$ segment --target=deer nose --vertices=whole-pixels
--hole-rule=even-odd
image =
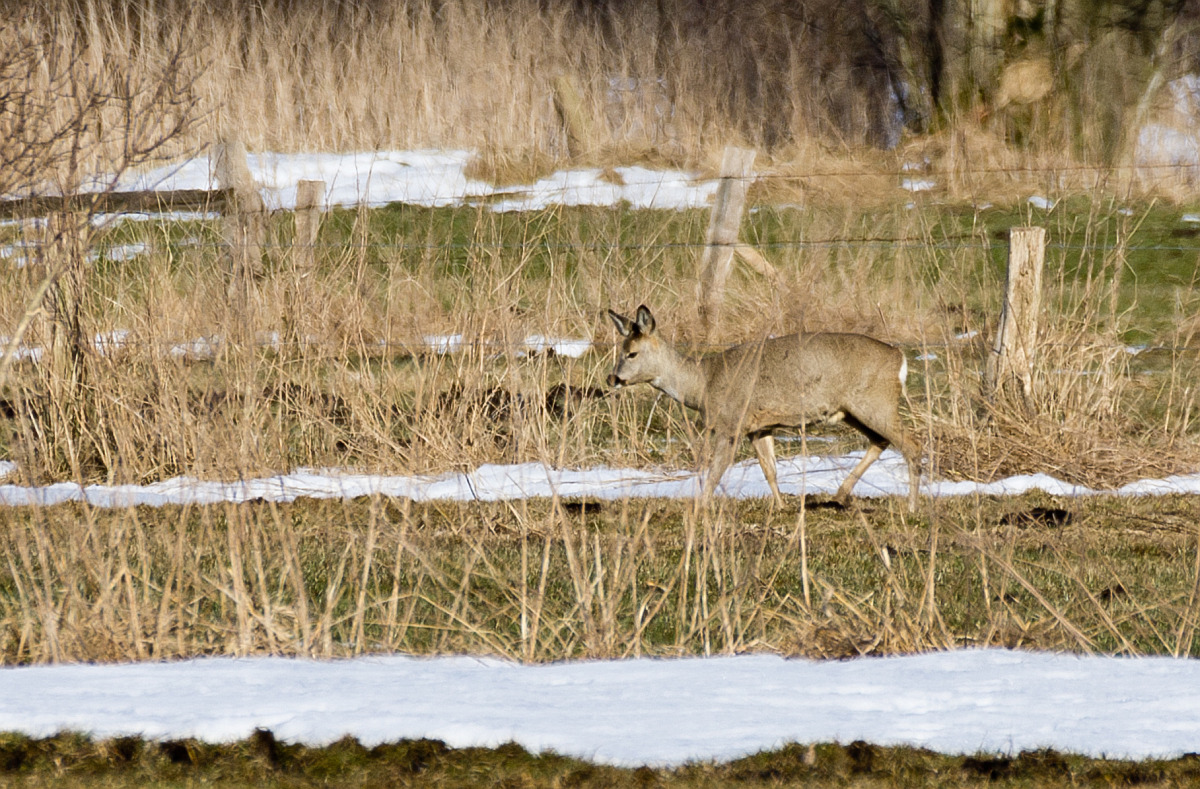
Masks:
[[[614,373],[608,376],[607,381],[608,385],[612,387],[618,387],[622,386],[624,382]]]

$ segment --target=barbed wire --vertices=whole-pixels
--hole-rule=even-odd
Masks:
[[[374,241],[367,243],[345,242],[321,242],[314,244],[267,241],[258,246],[269,250],[358,251],[373,249],[407,252],[467,251],[475,249],[493,251],[521,251],[535,249],[564,252],[588,252],[704,249],[711,246],[728,247],[750,246],[760,250],[848,247],[884,249],[890,248],[924,250],[1000,250],[1007,247],[1007,239],[999,239],[995,241],[946,239],[935,241],[907,238],[879,238],[841,237],[821,239],[790,239],[766,241],[742,241],[732,244],[711,244],[704,241],[608,242],[548,242],[544,241],[494,242],[485,241],[429,243]],[[1200,245],[1135,244],[1046,242],[1046,249],[1086,252],[1164,252],[1200,253]],[[218,240],[171,244],[166,246],[216,250],[228,250],[231,244]],[[102,253],[107,249],[119,249],[126,244],[99,245],[95,249]],[[0,262],[15,255],[0,255]],[[149,249],[139,254],[151,254]],[[1200,235],[1200,224],[1195,231]]]
[[[743,180],[843,177],[884,177],[888,176],[905,177],[920,175],[951,177],[962,174],[974,175],[1026,173],[1054,173],[1077,172],[1114,173],[1130,171],[1190,171],[1200,175],[1200,161],[1186,162],[1140,163],[1107,165],[1092,165],[1082,164],[1060,165],[1037,163],[983,167],[973,166],[942,170],[933,164],[916,163],[907,167],[902,165],[897,169],[855,170],[836,170],[802,173],[775,172],[767,171],[746,175],[720,176]]]

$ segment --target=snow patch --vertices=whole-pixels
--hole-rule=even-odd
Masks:
[[[34,487],[0,483],[0,506],[49,506],[71,501],[85,501],[94,506],[112,508],[257,501],[289,502],[300,498],[349,499],[365,496],[380,496],[425,501],[498,501],[553,497],[619,500],[630,498],[692,498],[700,491],[700,475],[688,470],[613,468],[557,469],[539,462],[509,465],[484,465],[472,471],[430,475],[392,476],[348,471],[299,469],[287,474],[228,482],[179,477],[145,485],[81,485],[70,481]],[[980,495],[1009,496],[1040,490],[1054,496],[1125,495],[1158,495],[1200,492],[1200,474],[1180,475],[1158,480],[1144,480],[1106,491],[1074,485],[1042,473],[1019,475],[988,483],[942,480],[923,483],[922,495],[937,497]],[[779,489],[790,494],[833,494],[864,453],[858,452],[840,456],[793,456],[777,461]],[[907,468],[900,454],[889,449],[868,469],[855,488],[856,495],[866,497],[907,496]],[[737,499],[765,498],[772,495],[758,464],[752,460],[733,465],[722,478],[720,494]]]
[[[591,340],[563,338],[554,338],[535,334],[525,338],[523,342],[524,354],[534,355],[553,351],[555,355],[573,358],[581,358],[591,347]]]
[[[882,745],[904,745],[953,754],[1008,754],[1044,748],[1104,758],[1177,758],[1200,742],[1200,661],[1182,659],[1087,657],[982,649],[894,657],[822,662],[767,655],[672,659],[638,659],[521,665],[494,658],[377,656],[338,661],[273,658],[210,658],[161,663],[8,667],[0,669],[0,729],[39,738],[70,730],[101,738],[122,736],[226,742],[248,737],[255,728],[269,729],[282,741],[320,746],[351,735],[368,747],[404,738],[437,738],[454,747],[494,747],[513,740],[535,753],[548,751],[616,766],[678,766],[689,762],[734,759],[785,744],[862,740]]]

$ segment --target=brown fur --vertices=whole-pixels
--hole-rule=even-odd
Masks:
[[[610,311],[610,316],[624,338],[620,356],[608,382],[613,386],[647,383],[700,413],[710,436],[712,456],[702,492],[707,500],[732,461],[739,437],[749,436],[776,503],[783,503],[776,480],[773,434],[780,429],[800,428],[809,423],[844,421],[868,437],[870,449],[840,487],[835,498],[845,505],[857,481],[888,445],[895,445],[905,458],[910,476],[909,507],[914,509],[918,489],[920,452],[903,426],[898,408],[904,389],[905,358],[899,349],[862,334],[804,333],[744,344],[691,361],[656,335],[654,318],[643,304],[633,320]]]

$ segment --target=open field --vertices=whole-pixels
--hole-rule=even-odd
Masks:
[[[693,430],[679,406],[630,392],[614,398],[603,391],[615,334],[603,310],[651,304],[665,333],[684,344],[700,334],[694,306],[697,258],[707,217],[700,211],[634,211],[619,207],[558,207],[535,213],[493,214],[483,207],[430,209],[399,205],[370,211],[333,211],[323,225],[312,270],[296,271],[289,226],[279,218],[263,269],[239,308],[233,305],[216,222],[125,223],[89,239],[99,257],[85,268],[78,318],[78,378],[58,396],[53,364],[18,360],[0,394],[1,446],[28,481],[141,482],[185,474],[232,480],[302,467],[346,467],[393,473],[432,473],[496,462],[538,461],[574,467],[652,462],[690,468]],[[803,329],[863,331],[905,347],[910,356],[910,414],[940,474],[984,480],[1020,472],[1046,471],[1067,481],[1102,487],[1193,468],[1195,337],[1192,230],[1178,207],[1074,199],[1046,213],[1025,205],[976,209],[930,201],[875,210],[755,208],[741,234],[764,251],[781,272],[778,288],[750,272],[735,270],[717,344]],[[1036,404],[989,402],[979,380],[999,305],[1007,228],[1029,220],[1048,226],[1050,242]],[[39,262],[22,254],[0,271],[9,298],[0,307],[6,325],[16,326],[41,282]],[[526,351],[530,336],[574,339],[592,350],[577,357]],[[51,314],[34,312],[22,347],[53,347]],[[451,342],[463,352],[436,354],[437,344]]]
[[[925,449],[929,477],[985,482],[1033,472],[1102,490],[1200,468],[1196,406],[1200,205],[1195,198],[1193,24],[1122,4],[1057,3],[1054,18],[1000,20],[992,41],[952,3],[944,20],[903,3],[832,14],[819,3],[756,6],[759,16],[730,14],[740,4],[671,2],[626,13],[485,2],[181,4],[64,0],[29,9],[15,3],[0,31],[0,84],[13,92],[0,111],[0,196],[100,190],[160,163],[204,154],[216,140],[245,141],[253,151],[464,149],[475,153],[463,176],[489,183],[488,196],[426,205],[360,203],[326,212],[315,246],[297,243],[290,212],[267,213],[267,247],[244,258],[225,221],[204,214],[109,222],[83,212],[0,226],[0,473],[5,483],[143,484],[173,479],[245,480],[308,467],[422,476],[524,462],[555,468],[691,469],[705,450],[691,414],[650,392],[607,392],[614,336],[604,310],[650,304],[667,336],[698,353],[697,268],[708,210],[646,210],[621,202],[508,211],[504,189],[571,167],[593,166],[593,180],[619,185],[634,162],[712,177],[725,144],[754,146],[761,152],[741,235],[779,269],[777,283],[736,267],[712,347],[798,330],[864,331],[905,349],[911,370],[905,415]],[[721,500],[702,512],[686,500],[541,498],[469,503],[380,497],[103,509],[80,503],[0,509],[0,665],[164,660],[197,656],[493,655],[526,662],[767,652],[830,659],[992,646],[1117,656],[1200,657],[1200,501],[1196,496],[1060,498],[1038,494],[926,498],[911,516],[896,496],[835,508],[822,496],[790,497],[781,512],[761,500]],[[507,746],[485,751],[412,740],[368,749],[348,739],[323,750],[279,742],[267,731],[236,745],[0,735],[0,785],[244,784],[645,785],[1031,785],[1195,782],[1195,758],[1135,764],[1039,752],[953,757],[867,744],[799,745],[721,765],[623,771]],[[1032,395],[987,390],[982,380],[999,309],[1008,229],[1042,225],[1050,238]],[[857,434],[815,429],[784,445],[783,454],[859,450]],[[1012,66],[1047,75],[1030,100],[1004,81]],[[807,34],[812,12],[836,22],[823,38]]]
[[[930,500],[910,519],[887,499],[844,513],[808,506],[775,514],[756,501],[727,503],[700,518],[678,501],[440,504],[378,499],[102,511],[86,506],[14,509],[4,518],[0,627],[5,661],[124,659],[230,653],[484,652],[534,660],[639,654],[687,654],[758,649],[836,656],[980,643],[1118,653],[1193,655],[1198,606],[1190,498],[1043,501]],[[493,213],[485,207],[391,207],[328,214],[310,268],[299,272],[287,214],[276,217],[263,267],[245,297],[231,302],[219,224],[208,221],[126,222],[87,237],[97,256],[84,270],[76,377],[64,381],[53,357],[55,323],[35,315],[23,345],[48,347],[47,358],[17,361],[0,393],[0,448],[18,465],[9,482],[150,482],[180,475],[234,481],[308,466],[419,475],[529,461],[553,467],[693,467],[701,449],[692,418],[673,402],[604,388],[614,334],[603,309],[652,303],[664,330],[684,343],[698,332],[692,297],[706,212],[562,206],[535,213]],[[778,288],[743,270],[732,279],[719,344],[798,329],[862,330],[903,346],[910,358],[908,415],[935,478],[983,480],[1036,471],[1099,489],[1195,469],[1195,332],[1191,228],[1180,207],[1070,198],[1047,212],[1024,203],[978,208],[929,200],[866,211],[830,206],[802,211],[756,202],[741,230],[781,271]],[[1034,399],[986,397],[979,377],[999,302],[1007,227],[1031,221],[1050,231],[1042,337]],[[6,323],[16,326],[39,281],[36,247],[15,247],[22,255],[4,269]],[[862,446],[856,434],[839,429],[805,436],[809,450],[838,453]],[[524,351],[529,336],[578,339],[591,350],[576,356]],[[451,336],[461,351],[435,352]]]
[[[526,661],[769,651],[824,659],[997,645],[1101,654],[1196,656],[1200,605],[1194,496],[1056,498],[1038,495],[926,499],[911,517],[898,498],[872,499],[843,512],[820,497],[791,497],[781,513],[759,500],[725,500],[697,515],[688,501],[532,499],[490,503],[415,502],[390,498],[101,509],[79,504],[8,509],[0,527],[0,655],[5,663],[148,660],[218,655],[490,654]],[[328,214],[310,268],[300,272],[288,214],[276,215],[263,267],[243,301],[228,299],[228,262],[219,224],[210,220],[129,222],[85,234],[91,251],[79,312],[81,378],[58,378],[51,319],[35,313],[21,347],[48,349],[12,365],[3,392],[4,451],[17,465],[9,481],[150,482],[182,474],[229,481],[308,466],[416,475],[473,469],[487,463],[535,462],[557,467],[689,468],[700,450],[692,417],[647,392],[605,392],[613,337],[603,309],[652,302],[665,330],[684,344],[698,331],[692,294],[707,212],[561,206],[533,214],[396,205]],[[979,207],[920,200],[871,209],[778,207],[762,192],[741,229],[781,270],[780,288],[740,269],[731,282],[720,344],[803,327],[865,330],[905,347],[912,370],[906,416],[927,447],[930,474],[979,481],[1035,471],[1099,488],[1195,469],[1193,295],[1188,207],[1071,198],[1047,212],[1024,203]],[[1042,345],[1033,400],[987,399],[978,378],[999,299],[1007,227],[1033,221],[1050,229]],[[11,228],[9,325],[16,325],[39,282],[38,229]],[[1169,783],[1191,767],[1054,762],[1046,781],[1134,773]],[[920,773],[1044,780],[1021,760],[989,756],[972,763],[950,759]],[[884,782],[922,754],[881,749],[883,762],[864,777],[839,766],[804,776]],[[835,429],[785,444],[784,453],[858,449],[857,436]],[[528,352],[532,335],[578,340],[581,356]],[[755,775],[796,775],[804,749],[769,756]],[[176,776],[150,745],[124,742],[150,771]],[[654,780],[720,784],[730,779],[684,771],[654,773]],[[219,762],[238,781],[261,760]],[[485,770],[501,751],[466,756]]]

